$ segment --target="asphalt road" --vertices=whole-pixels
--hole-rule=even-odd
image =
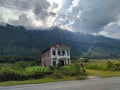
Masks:
[[[16,86],[4,87],[0,87],[0,90],[120,90],[120,77],[114,77],[116,78],[111,78],[101,79],[103,78],[99,79],[90,80],[70,81],[60,82],[52,83],[40,84],[22,85]]]

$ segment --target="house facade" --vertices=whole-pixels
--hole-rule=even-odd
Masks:
[[[62,65],[60,66],[69,65],[71,64],[70,55],[70,48],[68,46],[59,44],[60,45],[55,45],[45,50],[42,54],[42,66],[47,66],[45,67],[53,66]]]

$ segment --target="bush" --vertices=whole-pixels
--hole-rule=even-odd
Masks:
[[[86,56],[83,60],[84,63],[85,61],[85,63],[89,62],[89,60]]]
[[[70,66],[65,66],[60,69],[62,69],[62,73],[65,75],[75,76],[79,75],[77,76],[82,75],[86,75],[86,73],[85,69],[80,66],[80,64],[76,63],[74,65]]]
[[[64,66],[60,68],[62,69],[61,70],[64,75],[68,75],[73,76],[75,75],[75,70],[74,66]]]
[[[23,68],[23,71],[20,71],[10,68],[11,67],[7,68],[2,68],[0,72],[0,81],[5,81],[16,80],[14,81],[19,80],[24,80],[32,78],[36,79],[42,77],[46,75],[51,74],[51,70],[49,68],[43,67],[35,66],[33,67],[28,67],[24,70]]]
[[[34,79],[39,78],[45,76],[43,75],[51,74],[51,72],[50,68],[44,67],[34,66],[32,67],[27,67],[25,70],[25,72],[27,76],[27,78],[36,78]]]
[[[0,73],[0,81],[4,81],[15,80],[23,80],[24,79],[24,75],[21,73],[17,71],[10,68],[3,68]]]
[[[18,70],[23,69],[24,69],[31,66],[30,63],[32,62],[27,63],[29,62],[22,61],[20,62],[16,62],[14,65],[16,66],[15,69],[20,69]]]
[[[62,70],[55,69],[53,72],[53,77],[52,75],[53,78],[58,79],[59,78],[60,79],[64,77],[64,76],[61,71]]]
[[[106,69],[109,70],[113,70],[114,72],[115,68],[115,65],[110,61],[109,60],[106,64]]]
[[[120,71],[120,63],[116,63],[115,66],[115,70]]]

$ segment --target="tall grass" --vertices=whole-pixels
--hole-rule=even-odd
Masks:
[[[6,81],[15,80],[13,81],[20,80],[35,79],[40,78],[44,76],[52,73],[50,69],[45,67],[35,66],[31,67],[28,67],[24,69],[26,70],[22,69],[24,70],[17,70],[9,67],[8,69],[8,67],[4,68],[3,67],[0,71],[0,81]]]
[[[23,80],[24,78],[23,79],[24,75],[22,72],[9,68],[2,68],[0,72],[0,81],[4,81],[15,80]]]
[[[51,74],[53,72],[49,69],[51,68],[37,66],[32,66],[34,67],[28,67],[25,69],[25,73],[28,79],[29,78],[39,78],[44,76],[45,75]]]
[[[109,61],[107,60],[105,61],[92,61],[85,64],[86,68],[89,69],[100,70],[113,71],[120,71],[120,61],[118,60],[114,60],[116,61],[112,60],[114,61],[110,60]]]

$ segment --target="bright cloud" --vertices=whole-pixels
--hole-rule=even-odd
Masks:
[[[0,5],[1,19],[2,21],[13,25],[19,25],[23,26],[27,28],[32,28],[30,27],[38,28],[46,26],[49,27],[53,25],[54,24],[52,24],[55,18],[55,17],[54,13],[58,12],[56,11],[57,12],[52,12],[59,7],[58,6],[58,5],[54,3],[53,4],[52,6],[48,1],[44,0],[30,0],[32,1],[24,0],[14,0],[8,1],[10,0],[3,0],[5,1],[0,1]]]
[[[120,39],[120,1],[118,0],[107,0],[103,1],[97,0],[55,0],[1,0],[0,3],[0,21],[14,25],[19,25],[23,26],[27,28],[31,28],[38,29],[42,27],[45,27],[58,26],[64,29],[67,29],[74,32],[81,32],[98,35],[103,35],[109,37]]]

